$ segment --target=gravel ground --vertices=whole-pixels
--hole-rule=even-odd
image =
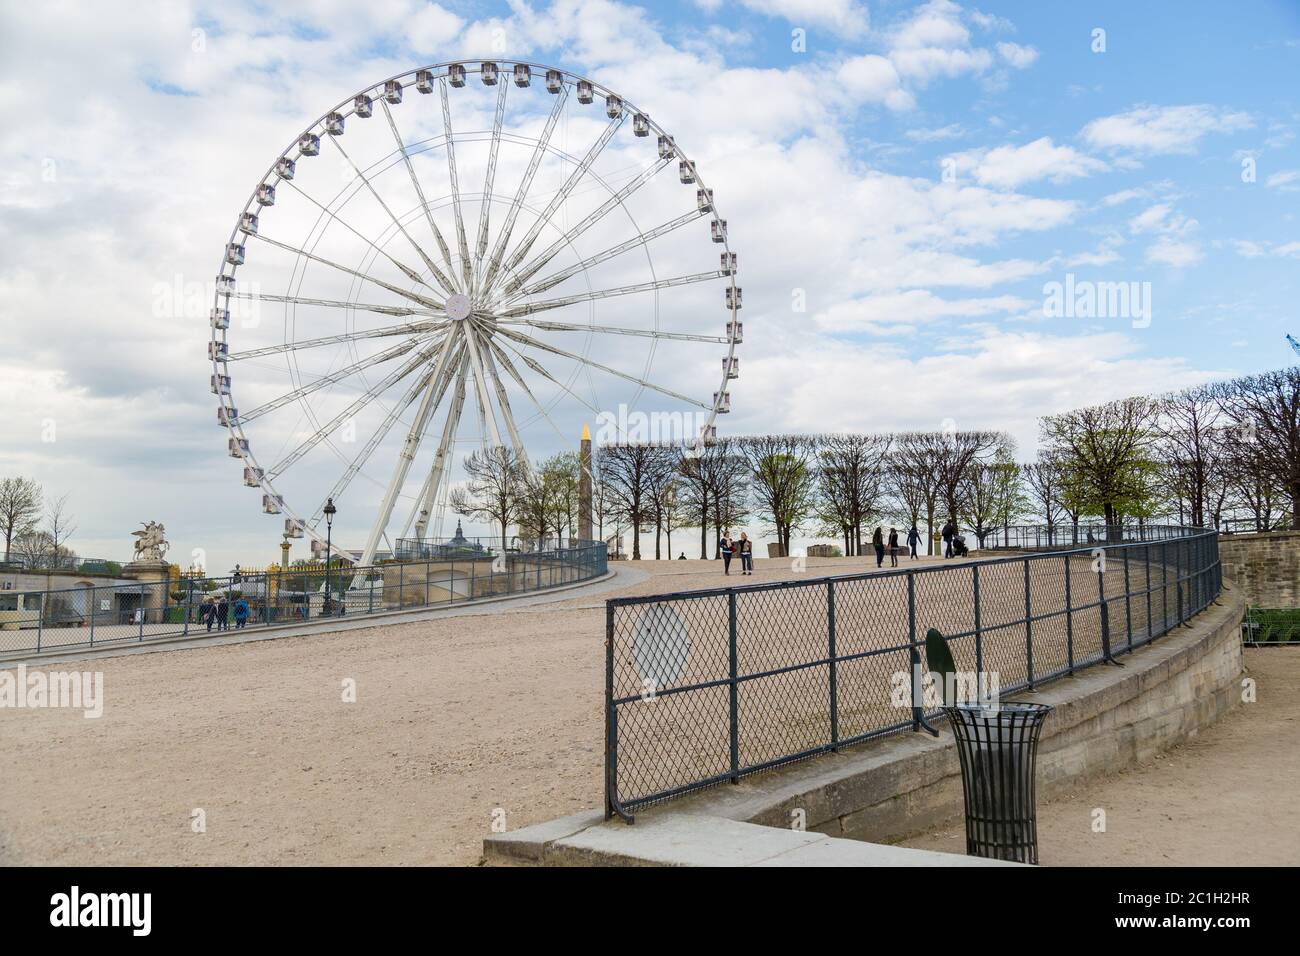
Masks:
[[[723,577],[715,561],[640,562],[650,576],[625,588],[515,609],[500,604],[477,614],[302,637],[79,661],[47,668],[103,671],[105,704],[98,720],[67,709],[0,709],[0,864],[474,864],[498,809],[510,830],[602,803],[604,598],[773,580],[794,577],[788,561],[757,560],[753,577]],[[874,559],[808,559],[808,573],[837,573],[874,566]],[[355,680],[356,703],[343,702],[343,681]],[[206,833],[192,832],[197,810],[203,811]]]
[[[81,661],[47,668],[103,671],[106,704],[98,720],[67,709],[0,709],[0,864],[475,864],[496,813],[511,830],[601,804],[604,598],[794,578],[789,562],[758,559],[754,577],[723,577],[715,561],[639,562],[647,577],[532,606],[495,605],[477,613],[335,633]],[[1294,790],[1300,756],[1278,743],[1295,739],[1300,708],[1300,653],[1270,648],[1248,657],[1260,683],[1260,700],[1149,768],[1125,774],[1044,808],[1044,857],[1052,862],[1298,862],[1297,825],[1278,795]],[[808,559],[807,575],[841,573],[874,567],[874,559]],[[1086,811],[1099,804],[1112,809],[1108,836],[1091,837]],[[961,851],[960,835],[954,831],[917,843]],[[344,702],[344,681],[355,681],[355,702]],[[201,810],[206,832],[194,833],[196,812]]]

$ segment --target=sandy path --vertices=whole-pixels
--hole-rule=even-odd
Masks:
[[[497,807],[512,829],[601,804],[604,597],[620,593],[652,593],[794,577],[788,562],[757,560],[755,576],[724,578],[713,561],[640,562],[652,577],[622,590],[515,610],[504,604],[484,614],[237,645],[145,654],[55,666],[104,672],[105,714],[96,721],[70,710],[0,710],[0,863],[73,864],[475,863]],[[808,574],[840,573],[875,565],[873,559],[809,559]],[[191,832],[192,810],[206,813],[206,834]],[[356,680],[357,702],[343,703],[342,681]]]
[[[1194,739],[1161,755],[1145,766],[1083,783],[1072,793],[1040,804],[1038,814],[1040,858],[1044,865],[1099,866],[1112,865],[1263,866],[1300,864],[1300,818],[1294,813],[1292,796],[1300,784],[1300,647],[1246,649],[1247,675],[1257,680],[1257,703],[1244,704]],[[908,840],[903,845],[965,853],[964,829],[960,823]],[[1092,832],[1093,808],[1106,810],[1106,833]]]

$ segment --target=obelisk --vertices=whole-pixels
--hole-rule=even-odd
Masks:
[[[584,541],[593,541],[592,530],[593,523],[592,516],[593,492],[592,485],[592,451],[589,427],[584,423],[580,445],[579,523],[579,537]]]

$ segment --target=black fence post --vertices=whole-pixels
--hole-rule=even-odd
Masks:
[[[1073,634],[1071,556],[1067,553],[1064,557],[1064,571],[1067,635],[1067,660],[1068,672],[1073,676],[1074,670],[1074,655]]]
[[[984,672],[983,661],[982,630],[981,607],[979,564],[972,564],[973,578],[973,599],[976,672],[977,688]]]
[[[1126,629],[1128,650],[1132,650],[1133,636],[1131,601],[1131,589],[1129,565],[1129,549],[1125,548],[1123,552],[1123,563]]]
[[[1033,690],[1032,615],[1030,589],[1030,558],[1025,558],[1024,563],[1024,595],[1026,642],[1026,677],[1028,689]]]
[[[827,579],[827,605],[830,713],[831,750],[839,752],[838,704],[837,662],[834,579]]]
[[[737,677],[738,671],[737,644],[736,593],[734,589],[728,591],[729,643],[729,702],[731,781],[734,785],[739,782],[738,710],[738,692]]]

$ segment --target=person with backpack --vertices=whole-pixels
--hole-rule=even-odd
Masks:
[[[885,548],[883,532],[881,527],[878,525],[873,534],[872,539],[873,546],[875,550],[877,559],[877,568],[883,567],[884,552]]]
[[[235,626],[237,630],[244,628],[250,613],[250,606],[246,599],[241,595],[236,601],[233,608],[235,621]]]

